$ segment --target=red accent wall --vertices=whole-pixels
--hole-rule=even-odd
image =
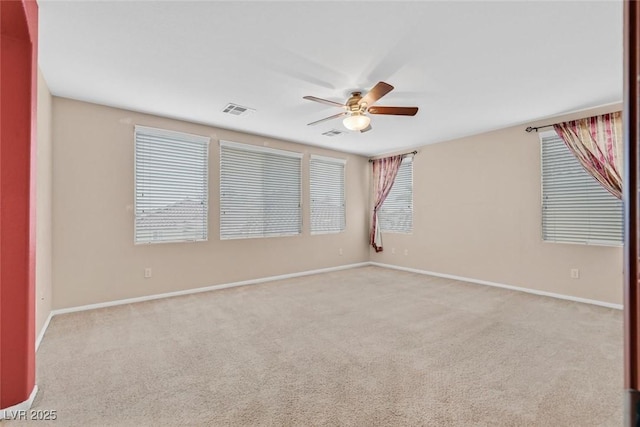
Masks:
[[[0,338],[0,408],[6,408],[27,400],[35,384],[35,196],[37,69],[38,9],[35,0],[1,0],[0,5]]]

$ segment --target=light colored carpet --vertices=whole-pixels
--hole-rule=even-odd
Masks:
[[[622,422],[622,315],[620,311],[466,283],[373,267],[363,268],[53,317],[37,356],[37,382],[40,389],[33,408],[57,410],[58,420],[54,423],[38,422],[33,425],[83,426],[238,425],[309,426],[620,426]],[[4,421],[10,426],[29,423]]]

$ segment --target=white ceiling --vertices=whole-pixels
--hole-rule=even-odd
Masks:
[[[72,2],[40,1],[40,66],[52,93],[56,95],[365,155],[373,155],[437,142],[622,100],[622,1],[584,2],[328,2],[238,2],[94,1]],[[372,132],[348,133],[331,138],[320,134],[331,129],[346,130],[339,119],[312,126],[306,124],[341,111],[337,108],[301,99],[307,94],[344,103],[352,90],[369,88],[381,80],[396,87],[375,105],[419,106],[416,117],[372,116]],[[255,109],[255,113],[239,117],[221,113],[229,101]]]

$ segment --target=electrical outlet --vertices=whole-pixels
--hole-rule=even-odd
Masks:
[[[391,249],[391,253],[394,254],[396,253],[396,249],[392,247]]]
[[[405,249],[404,251],[404,255],[407,256],[408,256],[409,252],[408,249]]]
[[[579,279],[580,275],[579,273],[579,269],[575,269],[575,268],[570,270],[570,275],[572,279]]]
[[[339,248],[339,255],[342,256],[343,254],[343,248]]]
[[[144,277],[147,278],[151,278],[152,276],[152,269],[150,268],[145,268],[144,271]]]

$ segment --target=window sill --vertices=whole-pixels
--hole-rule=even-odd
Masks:
[[[314,236],[319,235],[327,235],[344,233],[345,231],[346,230],[342,230],[338,231],[322,231],[310,232],[310,235]]]
[[[544,240],[543,238],[542,242],[549,244],[564,244],[571,245],[588,246],[611,247],[623,248],[623,243],[611,242],[576,242],[562,241]]]
[[[287,237],[292,237],[299,236],[303,233],[299,232],[298,233],[276,234],[272,235],[260,236],[254,236],[256,235],[250,236],[220,236],[220,240],[234,240],[257,239],[274,238]]]

